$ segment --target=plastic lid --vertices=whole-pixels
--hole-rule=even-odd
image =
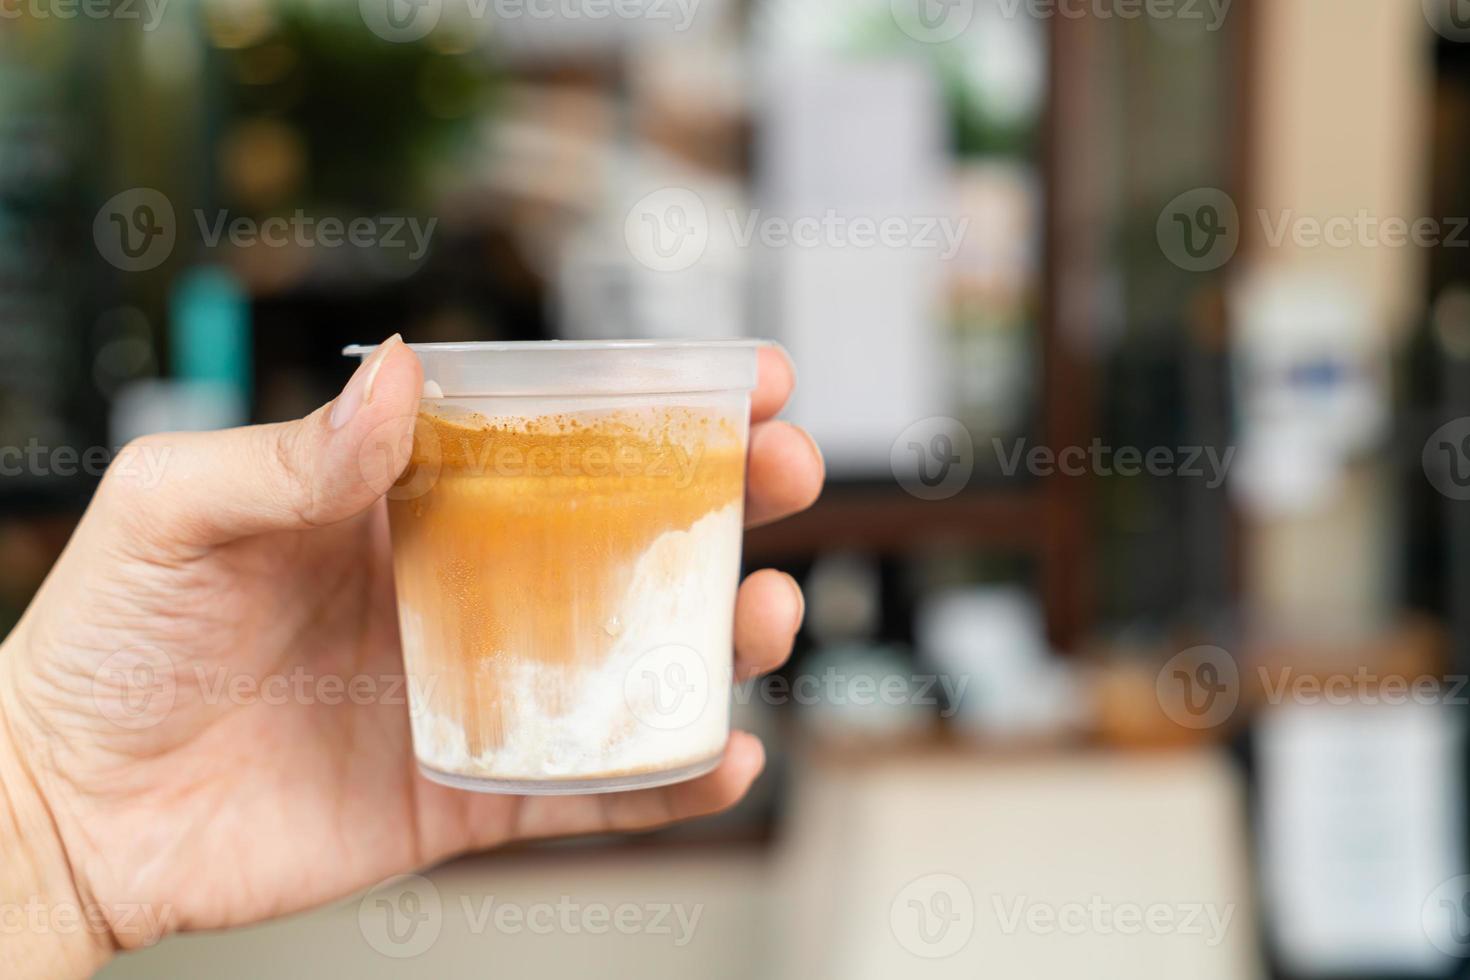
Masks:
[[[750,339],[698,341],[564,341],[409,344],[423,363],[426,382],[436,383],[446,397],[652,394],[751,390],[756,386],[757,350],[770,342]],[[346,356],[367,357],[377,346],[353,345],[343,350]]]

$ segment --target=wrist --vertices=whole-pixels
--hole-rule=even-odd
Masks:
[[[109,925],[80,891],[55,821],[24,754],[24,748],[15,731],[16,705],[10,644],[0,645],[0,952],[4,976],[20,979],[89,977],[109,960],[116,949]]]

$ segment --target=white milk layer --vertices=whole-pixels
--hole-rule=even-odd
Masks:
[[[575,780],[667,771],[702,762],[721,754],[728,736],[733,662],[733,609],[739,574],[743,511],[738,502],[705,516],[687,530],[665,532],[635,561],[619,611],[601,626],[614,643],[598,665],[551,665],[527,660],[513,669],[497,700],[507,715],[503,744],[473,756],[462,720],[429,710],[423,681],[416,678],[415,664],[428,663],[419,612],[400,604],[403,645],[408,669],[413,736],[418,759],[433,769],[460,776],[519,781]],[[505,651],[486,650],[476,654],[503,663]]]

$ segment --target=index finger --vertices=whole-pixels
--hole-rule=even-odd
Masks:
[[[786,404],[794,388],[795,382],[794,369],[786,352],[778,346],[772,345],[758,349],[758,385],[752,394],[751,409],[751,422],[757,423],[775,416]]]

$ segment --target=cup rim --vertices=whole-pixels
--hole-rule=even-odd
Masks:
[[[504,341],[408,343],[409,349],[431,353],[527,353],[561,351],[593,352],[602,350],[677,351],[757,349],[774,345],[773,341],[754,338],[724,338],[705,340],[657,340],[651,339],[589,340]],[[352,344],[342,350],[344,356],[366,356],[378,349],[380,344]]]
[[[438,390],[444,398],[547,396],[552,397],[632,396],[754,390],[758,383],[757,354],[772,342],[752,338],[698,340],[690,339],[519,341],[456,342],[406,345],[419,357],[424,369],[426,391]],[[343,350],[347,357],[365,358],[382,346],[353,345]]]

